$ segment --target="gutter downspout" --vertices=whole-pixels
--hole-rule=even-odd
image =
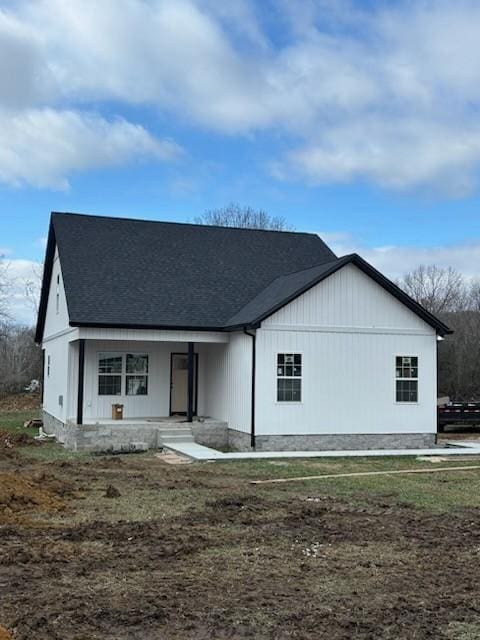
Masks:
[[[243,329],[244,334],[252,338],[252,364],[251,387],[251,439],[250,443],[253,450],[256,446],[255,423],[255,409],[256,365],[256,334],[249,333],[245,326]]]

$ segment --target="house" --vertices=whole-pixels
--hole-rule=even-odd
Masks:
[[[357,254],[337,257],[316,234],[240,229],[61,213],[51,214],[36,338],[44,352],[43,427],[72,449],[107,449],[144,441],[151,447],[165,444],[169,438],[194,437],[198,443],[241,450],[292,450],[421,447],[433,445],[436,435],[436,367],[437,339],[451,331]]]

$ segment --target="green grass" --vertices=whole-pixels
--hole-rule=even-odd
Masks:
[[[65,449],[62,445],[55,442],[43,442],[38,446],[28,446],[20,447],[16,450],[20,456],[26,460],[45,462],[59,462],[67,460],[70,461],[80,461],[93,458],[93,454],[85,452],[77,452]]]
[[[32,410],[31,411],[15,412],[0,412],[0,429],[4,429],[9,431],[26,433],[32,436],[38,435],[38,428],[24,428],[23,425],[27,420],[38,418],[38,411]]]
[[[448,511],[459,508],[480,506],[480,470],[422,474],[322,479],[271,485],[251,485],[249,481],[254,480],[369,471],[382,471],[475,465],[480,465],[480,458],[471,457],[463,460],[451,458],[444,462],[434,463],[419,460],[414,456],[402,457],[252,460],[193,464],[174,468],[177,474],[187,482],[177,496],[177,491],[166,492],[164,506],[173,508],[175,501],[180,500],[173,510],[182,512],[185,503],[195,494],[199,500],[208,499],[208,488],[204,491],[188,487],[188,479],[203,478],[213,487],[232,486],[262,495],[283,498],[306,496],[329,495],[348,498],[354,497],[356,503],[368,503],[374,501],[409,505],[436,512]],[[18,447],[17,452],[25,461],[54,463],[68,460],[82,462],[91,459],[100,471],[103,465],[101,456],[89,453],[67,451],[60,444],[50,442],[37,446]],[[24,429],[23,422],[36,416],[35,411],[0,413],[0,429],[37,435],[37,429]],[[142,491],[143,495],[123,496],[119,502],[126,505],[130,500],[139,501],[135,509],[144,515],[151,509],[153,513],[158,512],[154,502],[159,498],[155,493],[150,497],[147,491]],[[153,457],[154,451],[143,454],[121,455],[128,466],[140,457]],[[152,459],[152,465],[156,467],[157,461]]]
[[[446,637],[450,640],[480,640],[480,623],[469,623],[455,622],[450,624],[446,630]]]
[[[319,479],[280,484],[256,485],[256,489],[267,495],[283,495],[298,494],[310,496],[327,495],[343,497],[353,497],[360,503],[375,501],[409,505],[437,512],[447,511],[463,507],[480,507],[480,458],[476,457],[466,460],[456,460],[452,458],[445,462],[435,463],[420,461],[414,456],[367,458],[339,458],[296,460],[283,460],[280,466],[276,461],[250,461],[230,463],[217,463],[215,467],[219,475],[238,475],[247,481],[255,479],[285,478],[315,475],[372,471],[387,471],[405,469],[433,469],[437,467],[479,466],[479,470],[443,472],[424,474]]]

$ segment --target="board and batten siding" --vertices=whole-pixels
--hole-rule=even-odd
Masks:
[[[64,422],[69,412],[68,404],[69,398],[68,382],[69,326],[69,318],[59,256],[56,249],[54,258],[45,319],[44,333],[42,347],[45,351],[44,366],[44,380],[43,409],[58,419]],[[57,278],[59,279],[58,286],[59,299],[58,308],[56,299],[57,293]],[[50,371],[48,374],[48,363],[50,359]]]
[[[119,403],[124,405],[124,418],[164,417],[169,415],[170,403],[170,363],[171,353],[186,353],[187,347],[186,342],[154,342],[101,340],[87,340],[85,344],[84,421],[106,418],[111,418],[112,404]],[[144,353],[149,355],[148,394],[144,396],[134,396],[126,395],[122,379],[122,394],[111,396],[98,396],[98,359],[99,353],[117,353]],[[205,393],[207,352],[211,345],[201,344],[195,344],[195,351],[198,355],[198,414],[202,416],[205,412]],[[73,418],[74,414],[69,417]]]
[[[252,357],[252,338],[240,332],[230,333],[230,340],[227,345],[209,344],[207,364],[206,405],[206,415],[228,422],[229,428],[249,433],[251,421],[251,379]]]
[[[348,265],[265,320],[257,333],[257,375],[256,430],[259,435],[288,434],[434,433],[436,429],[436,333],[432,328],[356,267]],[[276,402],[276,354],[293,352],[302,354],[302,399],[300,403]],[[397,403],[395,397],[395,355],[419,356],[419,402],[410,404]]]

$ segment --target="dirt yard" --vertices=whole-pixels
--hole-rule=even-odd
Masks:
[[[319,460],[171,465],[152,454],[107,457],[69,454],[55,445],[33,445],[25,437],[0,450],[0,639],[5,640],[86,640],[285,639],[472,640],[480,638],[480,470],[407,476],[384,476],[255,486],[248,483],[255,479],[362,470],[434,467],[432,463],[410,459]]]

